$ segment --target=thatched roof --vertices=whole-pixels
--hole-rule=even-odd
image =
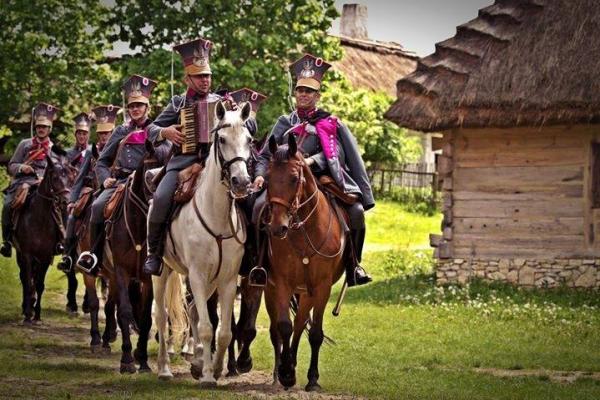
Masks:
[[[376,91],[384,91],[392,96],[396,96],[396,81],[414,71],[418,57],[412,53],[404,50],[402,46],[396,43],[357,39],[344,36],[339,36],[341,44],[344,50],[343,60],[333,63],[334,67],[343,73],[350,81],[355,88],[364,88]]]
[[[397,82],[397,100],[386,114],[386,118],[408,128],[424,131],[436,131],[459,127],[505,127],[600,122],[600,40],[596,40],[600,27],[600,0],[496,0],[495,4],[480,10],[478,18],[458,27],[454,37],[437,44],[435,52],[419,61],[416,71]]]

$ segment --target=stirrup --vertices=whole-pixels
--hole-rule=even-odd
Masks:
[[[254,266],[249,273],[248,278],[249,285],[255,287],[262,287],[266,286],[267,282],[267,273],[266,269],[261,266]]]
[[[62,260],[57,264],[57,269],[64,272],[64,273],[68,273],[71,271],[73,264],[72,258],[69,256],[63,256]]]
[[[94,275],[93,272],[96,268],[98,262],[98,258],[95,254],[88,251],[85,251],[81,253],[79,258],[77,262],[77,266],[85,273],[90,275]],[[82,259],[87,256],[92,258],[92,262],[91,266],[87,267],[86,266],[82,264]]]

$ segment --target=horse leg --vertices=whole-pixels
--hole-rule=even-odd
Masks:
[[[215,340],[217,328],[219,324],[219,317],[217,309],[217,306],[219,302],[219,296],[216,291],[207,301],[207,308],[210,322],[213,329],[213,339],[211,343],[211,351],[213,354],[216,350],[216,340]]]
[[[202,375],[200,378],[200,385],[207,388],[216,386],[216,381],[214,377],[214,373],[212,359],[211,345],[213,337],[213,329],[210,320],[207,304],[207,300],[206,289],[196,274],[190,274],[190,284],[194,298],[198,317],[197,332],[196,343],[201,343],[203,348],[202,355]]]
[[[294,386],[296,382],[295,369],[293,362],[293,358],[290,349],[290,339],[292,335],[293,329],[292,323],[289,316],[289,306],[292,295],[291,291],[285,290],[285,288],[281,288],[277,296],[277,327],[282,343],[281,363],[278,369],[278,378],[280,383],[286,388]]]
[[[202,358],[204,350],[199,340],[199,332],[198,330],[199,318],[195,303],[193,303],[189,306],[188,313],[190,321],[190,331],[192,340],[188,341],[193,345],[191,355],[191,364],[190,371],[193,378],[197,380],[202,376],[203,365],[203,360]],[[192,298],[193,301],[193,295]]]
[[[115,312],[116,305],[117,301],[116,298],[115,289],[110,289],[104,306],[105,320],[105,328],[104,332],[102,336],[102,348],[105,353],[110,353],[111,351],[110,343],[116,341],[117,335],[117,324]]]
[[[277,313],[275,293],[275,288],[268,288],[265,292],[265,302],[270,321],[270,330],[269,328],[270,337],[274,352],[274,364],[272,376],[273,376],[273,385],[276,385],[278,381],[278,370],[281,364],[281,349],[282,345],[281,340],[277,326]]]
[[[139,335],[136,349],[134,353],[134,357],[139,364],[139,372],[150,372],[152,371],[147,362],[148,358],[147,347],[152,321],[152,305],[153,299],[152,284],[147,282],[142,282],[141,285],[141,302],[142,310],[139,323]]]
[[[323,325],[323,318],[328,299],[329,299],[331,288],[326,282],[319,287],[315,288],[313,316],[310,330],[309,331],[309,341],[311,348],[311,356],[309,369],[307,374],[308,382],[305,388],[306,391],[317,391],[321,389],[320,385],[318,383],[319,376],[318,363],[320,349],[323,342],[324,336],[322,327]]]
[[[45,278],[49,265],[47,264],[38,264],[37,263],[34,273],[35,278],[34,279],[36,295],[36,299],[34,311],[34,321],[40,322],[41,318],[41,306],[42,296],[45,289]]]
[[[231,317],[231,324],[232,338],[229,344],[227,351],[228,355],[227,366],[227,377],[232,377],[238,375],[236,359],[235,354],[235,347],[236,341],[239,337],[237,324],[236,323],[234,310],[232,308]]]
[[[136,373],[136,368],[132,354],[132,347],[130,333],[130,324],[133,320],[133,310],[129,298],[129,289],[130,279],[125,273],[122,268],[115,266],[116,281],[118,288],[118,304],[117,315],[119,320],[119,324],[121,328],[122,340],[122,353],[120,365],[120,373]]]
[[[244,373],[248,372],[252,369],[253,363],[250,351],[250,346],[256,336],[256,320],[261,303],[262,292],[262,288],[259,289],[250,287],[245,279],[246,283],[242,283],[242,292],[240,310],[240,317],[238,323],[238,334],[240,338],[241,347],[237,361],[237,365],[239,373]]]
[[[94,353],[100,349],[101,345],[101,340],[98,323],[99,301],[96,291],[95,282],[95,278],[84,274],[84,284],[86,288],[86,293],[88,297],[88,303],[90,307],[90,334],[91,338],[90,345],[91,352]]]
[[[218,334],[216,355],[214,359],[214,373],[215,379],[218,379],[222,373],[224,356],[226,350],[232,341],[232,322],[233,304],[235,300],[237,285],[236,279],[232,279],[231,281],[227,282],[219,288],[219,302],[221,313],[222,322]]]
[[[161,275],[157,277],[152,277],[153,285],[153,292],[156,304],[155,313],[156,326],[157,326],[159,342],[159,347],[157,360],[158,368],[158,379],[168,380],[173,378],[169,365],[169,355],[167,351],[168,321],[168,313],[167,311],[165,297],[167,281],[169,274],[176,273],[170,271],[165,267],[164,267]]]
[[[17,258],[20,270],[19,274],[22,286],[22,313],[24,317],[23,324],[32,324],[33,311],[32,309],[33,301],[32,285],[31,270],[31,259],[18,253]]]
[[[76,314],[78,306],[76,300],[76,293],[78,285],[78,281],[77,281],[75,268],[71,268],[69,272],[66,273],[68,283],[66,311],[70,313]]]
[[[291,354],[294,366],[298,365],[297,364],[297,354],[300,340],[305,329],[308,320],[310,316],[310,311],[312,308],[312,298],[306,295],[302,295],[299,300],[299,306],[294,322],[294,330],[292,339],[291,350]]]

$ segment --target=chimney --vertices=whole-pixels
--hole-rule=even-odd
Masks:
[[[367,12],[367,6],[359,4],[344,4],[340,24],[340,35],[358,39],[368,39],[367,24],[368,13]]]

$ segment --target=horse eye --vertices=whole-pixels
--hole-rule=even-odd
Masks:
[[[299,179],[299,177],[295,175],[294,174],[291,178],[292,183],[297,183]]]
[[[224,137],[219,137],[219,143],[221,144],[225,144],[226,141]]]

